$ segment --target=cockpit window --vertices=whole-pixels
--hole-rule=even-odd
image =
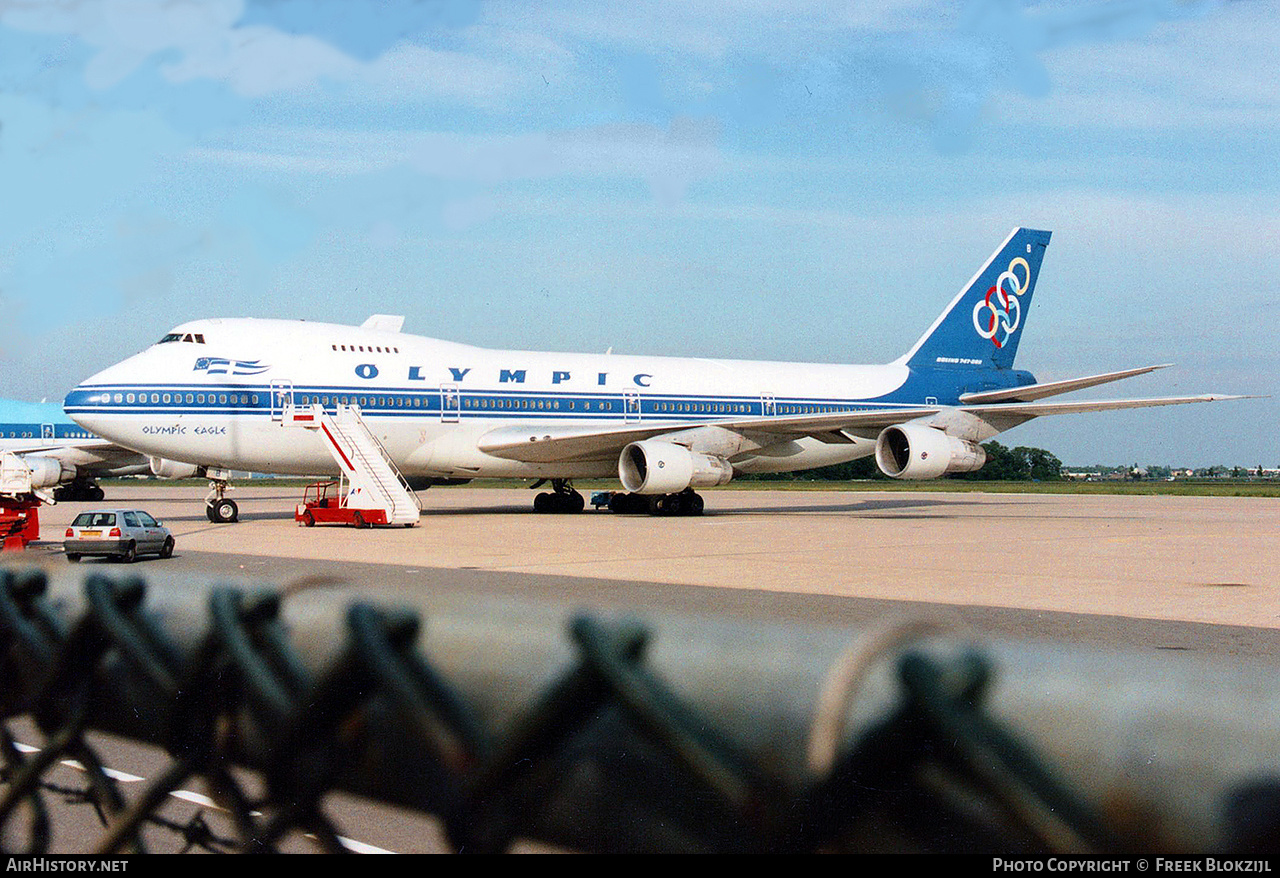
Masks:
[[[201,344],[205,344],[205,340],[203,334],[199,333],[168,333],[156,344],[163,344],[173,342],[181,342]]]

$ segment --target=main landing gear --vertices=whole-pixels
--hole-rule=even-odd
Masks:
[[[232,523],[238,521],[238,507],[236,503],[224,495],[230,488],[226,478],[215,478],[211,474],[210,491],[205,499],[206,515],[209,521],[215,523]]]
[[[98,502],[103,500],[105,496],[103,489],[92,481],[76,480],[55,488],[53,494],[55,501],[59,502],[68,501],[77,501]]]
[[[585,500],[579,492],[573,489],[567,479],[551,479],[553,491],[540,493],[535,497],[534,504],[535,511],[541,513],[574,513],[581,512],[585,506]],[[544,484],[545,480],[540,480],[530,487],[536,488]]]
[[[695,516],[704,514],[704,499],[690,488],[678,493],[661,495],[643,495],[618,492],[609,497],[608,507],[612,512],[624,514],[637,514],[646,513],[657,516]]]

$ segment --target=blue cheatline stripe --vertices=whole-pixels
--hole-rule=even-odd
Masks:
[[[72,423],[60,422],[53,423],[54,431],[52,437],[44,437],[42,428],[52,422],[45,421],[34,423],[0,423],[0,438],[47,439],[79,439],[96,438],[93,434]]]
[[[636,392],[587,393],[580,391],[537,391],[517,392],[512,389],[455,389],[457,406],[441,407],[441,389],[328,385],[292,386],[292,400],[298,405],[320,404],[333,411],[344,397],[370,417],[518,420],[527,418],[548,421],[732,421],[740,418],[865,411],[896,407],[904,403],[824,397],[775,396],[767,413],[760,396],[729,396]],[[125,414],[143,416],[268,416],[274,412],[272,385],[214,384],[124,384],[83,386],[68,395],[65,409],[68,414]],[[101,402],[107,396],[121,396],[121,402]],[[174,397],[169,403],[151,401],[167,395]],[[388,406],[386,399],[399,400],[406,404]],[[626,408],[633,400],[639,404],[638,410]],[[209,402],[193,402],[202,396],[211,398]],[[221,401],[221,397],[235,397],[237,402]],[[130,393],[138,397],[133,403],[126,400]],[[709,411],[721,407],[739,411]]]

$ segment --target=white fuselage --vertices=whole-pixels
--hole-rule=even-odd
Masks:
[[[904,365],[861,366],[492,350],[394,332],[312,322],[247,319],[200,320],[178,327],[162,342],[88,379],[66,398],[66,411],[78,423],[98,435],[150,455],[193,464],[272,473],[317,475],[337,472],[333,460],[317,433],[285,426],[279,417],[283,404],[358,405],[366,423],[407,477],[592,477],[617,475],[617,459],[534,464],[492,456],[480,450],[480,437],[500,426],[549,424],[610,425],[705,422],[868,408],[898,403],[911,371]],[[872,453],[873,437],[836,445],[805,438],[739,448],[733,466],[743,472],[790,471],[846,461]]]

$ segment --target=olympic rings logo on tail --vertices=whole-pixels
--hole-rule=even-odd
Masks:
[[[991,340],[996,348],[1001,348],[1021,323],[1021,307],[1019,297],[1026,293],[1030,280],[1029,264],[1023,257],[1015,257],[997,279],[996,283],[987,292],[984,299],[976,303],[973,312],[973,323],[979,336]],[[1018,267],[1022,272],[1021,279],[1018,274]]]

